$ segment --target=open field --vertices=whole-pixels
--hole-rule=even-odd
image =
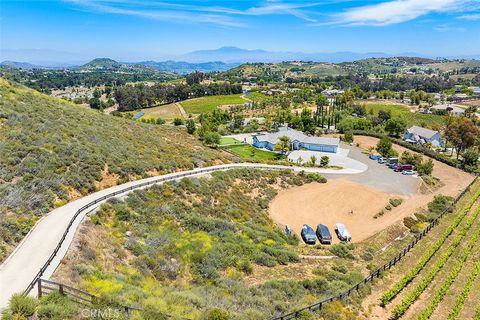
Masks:
[[[270,160],[270,161],[286,159],[286,156],[273,152],[268,151],[260,150],[250,145],[246,144],[242,144],[240,145],[236,145],[225,147],[225,149],[240,157],[242,159],[246,161],[251,161]]]
[[[207,113],[212,111],[216,108],[222,105],[237,104],[242,104],[247,102],[246,100],[240,97],[240,94],[234,94],[232,95],[228,95],[208,96],[199,98],[191,99],[180,102],[183,107],[187,113],[192,114]]]
[[[385,319],[389,318],[414,319],[474,319],[474,314],[480,307],[479,299],[480,277],[480,256],[478,249],[480,238],[480,182],[477,182],[457,205],[457,210],[441,219],[439,226],[435,227],[406,257],[375,284],[372,294],[364,301],[364,308],[370,310],[369,319]],[[386,306],[380,307],[380,299]]]
[[[150,108],[139,110],[144,112],[146,114],[141,118],[143,119],[156,118],[161,118],[166,120],[170,120],[176,118],[183,118],[183,117],[179,109],[175,103],[170,103],[172,104],[168,104]]]
[[[405,105],[388,103],[370,102],[362,103],[364,101],[359,101],[364,105],[368,113],[372,112],[377,116],[380,109],[391,113],[392,117],[402,117],[406,122],[408,127],[415,125],[420,126],[432,128],[437,128],[441,126],[445,123],[444,117],[436,115],[411,112],[409,108]]]

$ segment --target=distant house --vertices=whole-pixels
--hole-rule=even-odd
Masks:
[[[450,96],[451,100],[457,101],[462,100],[469,98],[468,94],[462,93],[456,93]]]
[[[137,113],[131,118],[135,120],[140,118],[144,115],[146,114],[142,111],[141,111]]]
[[[470,88],[475,96],[480,96],[480,87],[476,86]]]
[[[286,136],[290,138],[291,142],[291,150],[297,150],[304,149],[314,151],[336,153],[340,142],[338,138],[331,138],[308,136],[301,132],[287,127],[281,127],[278,132],[264,134],[260,134],[253,136],[253,145],[258,148],[265,148],[273,151],[282,136]]]
[[[431,143],[435,147],[443,146],[442,145],[440,132],[432,130],[417,126],[413,126],[406,130],[404,134],[403,139],[407,142],[418,144],[422,144]]]
[[[321,93],[326,96],[328,97],[329,96],[335,96],[341,94],[345,93],[344,92],[344,90],[330,89],[326,89],[321,92]]]
[[[465,111],[465,109],[455,105],[451,104],[442,104],[440,105],[436,105],[431,107],[432,110],[443,111],[445,111],[445,113],[449,113],[453,115],[458,116],[462,115]]]

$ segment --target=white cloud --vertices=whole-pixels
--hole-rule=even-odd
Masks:
[[[475,13],[477,14],[468,14],[460,16],[459,17],[460,19],[467,20],[472,20],[472,21],[476,20],[480,20],[480,13]]]
[[[338,2],[350,1],[352,0],[333,0],[321,2],[311,2],[299,3],[283,2],[280,0],[268,0],[261,5],[252,6],[242,10],[233,7],[229,7],[187,4],[179,2],[157,1],[133,0],[63,0],[87,8],[100,12],[136,16],[161,20],[170,20],[178,22],[195,22],[216,24],[225,26],[240,27],[247,25],[242,21],[238,19],[242,16],[288,15],[291,15],[303,20],[311,22],[318,21],[312,17],[313,12],[308,12],[305,9],[321,5],[325,5]]]
[[[446,12],[451,11],[459,11],[465,4],[472,2],[478,2],[475,0],[395,0],[377,4],[353,8],[337,15],[340,24],[357,25],[368,25],[379,26],[395,24],[415,19],[419,17],[432,13]]]

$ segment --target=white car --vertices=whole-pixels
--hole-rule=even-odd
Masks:
[[[341,241],[345,241],[347,242],[351,241],[351,236],[346,228],[344,224],[338,223],[335,226],[335,231],[337,235],[337,236]]]
[[[404,175],[412,175],[416,174],[416,171],[412,170],[403,170],[402,173]]]

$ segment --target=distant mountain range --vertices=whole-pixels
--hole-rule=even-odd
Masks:
[[[107,58],[97,58],[83,65],[67,67],[66,69],[73,69],[94,71],[109,70],[117,71],[121,70],[126,71],[154,71],[171,72],[181,74],[187,74],[196,71],[206,72],[223,71],[230,69],[239,65],[241,63],[227,63],[219,61],[193,63],[182,61],[172,61],[174,60],[162,61],[120,62]],[[63,68],[49,66],[45,66],[33,64],[27,62],[3,61],[0,65],[6,67],[29,70],[34,69],[61,69]]]
[[[28,69],[39,68],[50,69],[75,68],[93,70],[149,70],[153,70],[186,74],[195,71],[209,72],[216,71],[224,71],[248,62],[261,62],[272,63],[286,61],[308,61],[334,63],[349,62],[371,58],[385,58],[399,56],[430,58],[434,59],[439,58],[410,52],[395,54],[389,54],[382,52],[372,52],[362,53],[346,51],[342,52],[324,53],[286,52],[276,52],[259,49],[253,50],[244,49],[230,46],[211,50],[200,50],[181,55],[174,57],[170,60],[162,61],[118,62],[114,60],[106,58],[99,58],[82,65],[70,66],[66,66],[61,63],[45,64],[38,64],[26,62],[4,61],[0,65],[15,68]],[[461,58],[466,59],[480,59],[480,55],[468,55],[470,56],[444,57],[451,59]]]
[[[232,63],[263,62],[299,61],[298,60],[304,61],[325,62],[337,63],[342,62],[347,62],[369,58],[378,57],[377,58],[399,56],[380,52],[359,53],[344,51],[346,52],[323,53],[286,52],[277,52],[258,49],[254,50],[249,50],[236,47],[220,47],[222,48],[211,50],[204,50],[194,51],[179,57],[183,60],[195,62],[211,60],[215,60]],[[401,54],[401,55],[416,56],[423,56],[416,53]]]

